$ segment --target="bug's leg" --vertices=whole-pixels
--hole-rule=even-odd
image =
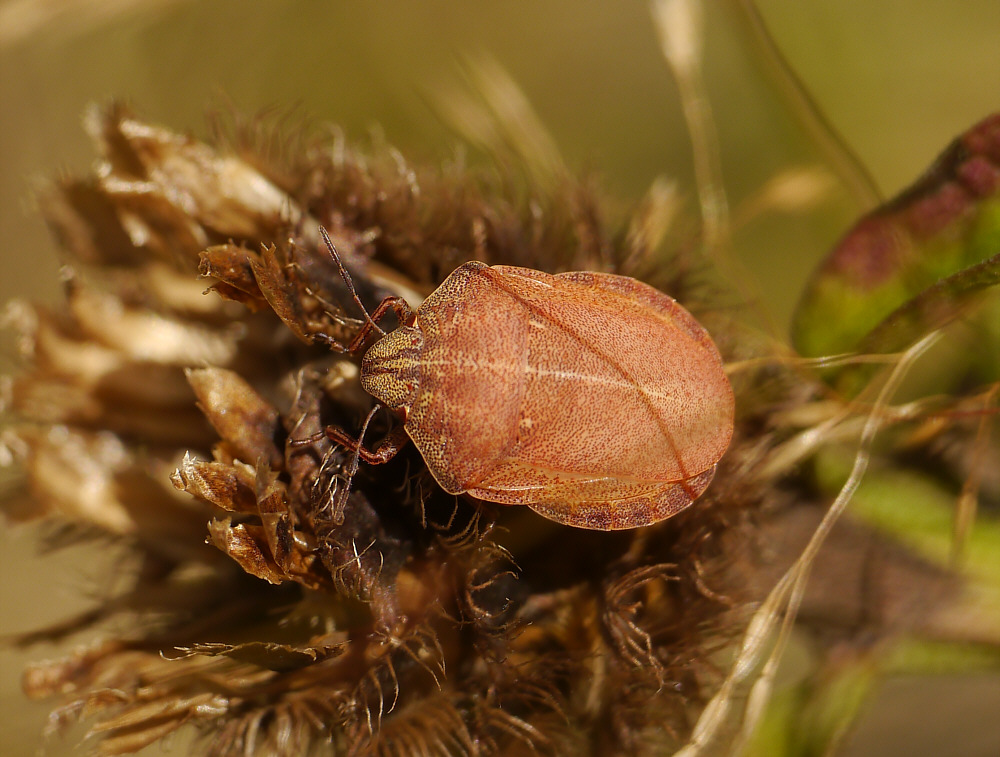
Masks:
[[[329,335],[324,332],[313,332],[308,335],[313,343],[319,343],[338,353],[346,353],[350,352],[349,348],[344,346],[340,341]]]
[[[394,312],[401,325],[411,325],[415,319],[415,313],[406,301],[402,297],[392,296],[384,299],[372,313],[368,320],[357,333],[349,344],[346,351],[353,353],[357,352],[363,345],[373,330],[377,330],[380,334],[385,335],[384,330],[377,324],[391,308]]]
[[[287,446],[293,448],[299,448],[313,445],[328,437],[326,431],[321,431],[302,438],[289,438],[287,441]]]
[[[372,416],[381,406],[376,405],[366,420],[358,440],[352,437],[338,427],[328,427],[324,432],[327,438],[334,442],[354,451],[356,457],[369,464],[380,464],[385,463],[392,459],[409,441],[404,429],[401,425],[391,430],[389,434],[372,448],[363,447],[362,441],[369,422]]]
[[[301,438],[289,438],[286,446],[297,449],[314,445],[326,438],[354,452],[356,457],[369,464],[379,464],[388,462],[410,441],[402,426],[396,427],[373,448],[364,447],[362,441],[373,416],[382,406],[377,404],[370,412],[363,424],[360,437],[356,439],[339,427],[329,426],[323,430]],[[354,471],[357,467],[356,463],[352,463]]]
[[[383,300],[373,313],[369,314],[357,293],[350,275],[343,263],[325,228],[321,226],[319,230],[327,248],[338,269],[343,280],[356,304],[365,315],[366,323],[350,344],[359,346],[372,330],[376,331],[383,335],[386,333],[379,327],[378,322],[390,308],[395,312],[401,325],[412,325],[415,319],[415,313],[402,297],[389,297]]]
[[[396,455],[405,444],[406,437],[402,427],[398,427],[372,450],[363,446],[364,436],[372,419],[382,406],[376,403],[364,421],[358,440],[353,439],[337,427],[328,427],[324,434],[331,440],[353,450],[353,454],[346,470],[337,475],[344,485],[335,496],[333,504],[333,518],[336,523],[343,523],[343,512],[354,476],[359,466],[359,459],[363,459],[368,463],[384,463]],[[403,432],[401,440],[396,432]]]

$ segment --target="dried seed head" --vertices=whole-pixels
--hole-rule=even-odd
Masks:
[[[719,681],[712,659],[732,637],[755,570],[752,514],[765,499],[773,512],[796,497],[794,486],[774,487],[787,468],[762,475],[764,457],[790,433],[772,423],[777,410],[819,391],[807,378],[773,368],[736,377],[741,409],[731,446],[700,506],[652,528],[601,534],[559,527],[522,508],[504,508],[445,493],[412,448],[382,466],[357,466],[357,454],[324,434],[326,427],[359,428],[375,397],[391,407],[410,407],[422,378],[408,359],[420,333],[404,326],[374,346],[360,372],[348,348],[364,323],[316,230],[326,225],[366,308],[404,292],[425,296],[467,258],[548,271],[594,269],[641,276],[699,310],[705,288],[689,266],[650,265],[652,248],[667,231],[662,191],[620,231],[605,227],[597,194],[547,161],[544,185],[523,191],[465,172],[414,167],[383,146],[372,154],[298,137],[279,165],[255,154],[250,135],[265,131],[254,121],[214,147],[152,125],[115,106],[87,117],[103,158],[93,176],[57,182],[43,198],[43,209],[74,270],[61,309],[21,306],[26,362],[4,393],[17,422],[5,432],[4,448],[22,464],[35,511],[129,541],[141,566],[129,591],[108,599],[95,613],[31,637],[61,639],[106,617],[129,614],[129,634],[29,670],[24,682],[28,694],[62,699],[57,725],[87,716],[105,754],[134,751],[187,724],[199,728],[209,754],[301,754],[321,742],[349,752],[575,753],[590,744],[607,753],[660,754],[687,738],[693,712]],[[712,329],[724,353],[760,351],[724,328]],[[367,434],[374,439],[392,433],[384,414],[375,414]],[[493,407],[464,422],[488,424]],[[594,442],[581,427],[577,446]]]
[[[686,708],[708,671],[698,641],[724,634],[726,609],[682,577],[713,561],[714,499],[690,522],[641,536],[629,533],[602,541],[441,491],[414,449],[383,466],[358,466],[346,495],[353,453],[322,435],[328,425],[356,430],[370,406],[351,356],[331,351],[331,344],[346,347],[363,323],[316,231],[326,224],[366,308],[399,291],[429,292],[467,255],[550,270],[589,267],[598,255],[641,262],[634,249],[617,250],[588,189],[566,180],[544,203],[528,208],[476,176],[399,166],[399,155],[361,155],[310,141],[279,170],[264,174],[230,149],[209,146],[144,123],[118,106],[88,116],[104,158],[95,176],[56,184],[44,199],[47,218],[78,267],[65,312],[37,312],[26,371],[12,380],[12,405],[24,421],[13,432],[40,506],[133,538],[139,553],[159,566],[136,577],[133,598],[112,600],[127,609],[155,596],[127,645],[110,643],[25,678],[36,697],[59,690],[99,718],[106,751],[129,751],[191,721],[200,724],[214,754],[248,753],[265,748],[293,755],[315,740],[376,749],[445,732],[450,743],[476,743],[499,753],[518,743],[558,751],[608,720],[627,724],[601,738],[636,744],[646,717],[685,732]],[[407,407],[421,378],[405,360],[421,333],[402,327],[374,346],[366,358],[364,388],[392,407]],[[679,556],[669,582],[649,573],[666,553]],[[208,296],[191,297],[199,272],[212,278]],[[386,416],[375,415],[367,437],[387,434]],[[200,695],[213,679],[227,681],[224,693]],[[122,693],[111,700],[98,693],[107,686]],[[241,643],[215,644],[238,633]],[[647,594],[640,611],[631,598]],[[558,549],[558,569],[547,557]]]

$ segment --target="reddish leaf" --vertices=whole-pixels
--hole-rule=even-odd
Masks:
[[[819,268],[801,300],[793,326],[794,340],[800,352],[811,355],[830,354],[858,349],[865,336],[895,312],[944,279],[1000,253],[1000,113],[992,115],[957,139],[913,187],[860,220]],[[965,288],[944,286],[949,298],[937,298],[935,308],[920,307],[926,316],[916,324],[925,331],[953,317],[966,299],[954,295]]]

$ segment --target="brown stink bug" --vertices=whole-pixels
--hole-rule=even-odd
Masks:
[[[672,298],[630,277],[592,272],[549,273],[509,266],[490,266],[473,260],[457,268],[414,312],[401,297],[385,298],[346,349],[358,352],[373,330],[383,335],[362,357],[361,385],[383,405],[398,412],[405,423],[371,450],[332,426],[325,435],[356,452],[348,477],[356,470],[358,457],[369,463],[386,462],[410,437],[444,491],[505,504],[525,504],[547,518],[576,527],[607,530],[645,526],[670,517],[691,504],[708,486],[734,431],[734,396],[717,348],[704,328]],[[320,230],[357,304],[362,304],[325,230]],[[392,308],[402,325],[387,335],[377,323]]]

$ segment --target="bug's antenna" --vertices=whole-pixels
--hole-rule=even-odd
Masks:
[[[385,336],[386,332],[374,321],[362,302],[357,293],[352,280],[338,253],[335,248],[326,229],[320,225],[319,230],[331,256],[338,268],[342,278],[355,302],[363,313],[368,324],[382,335]]]

